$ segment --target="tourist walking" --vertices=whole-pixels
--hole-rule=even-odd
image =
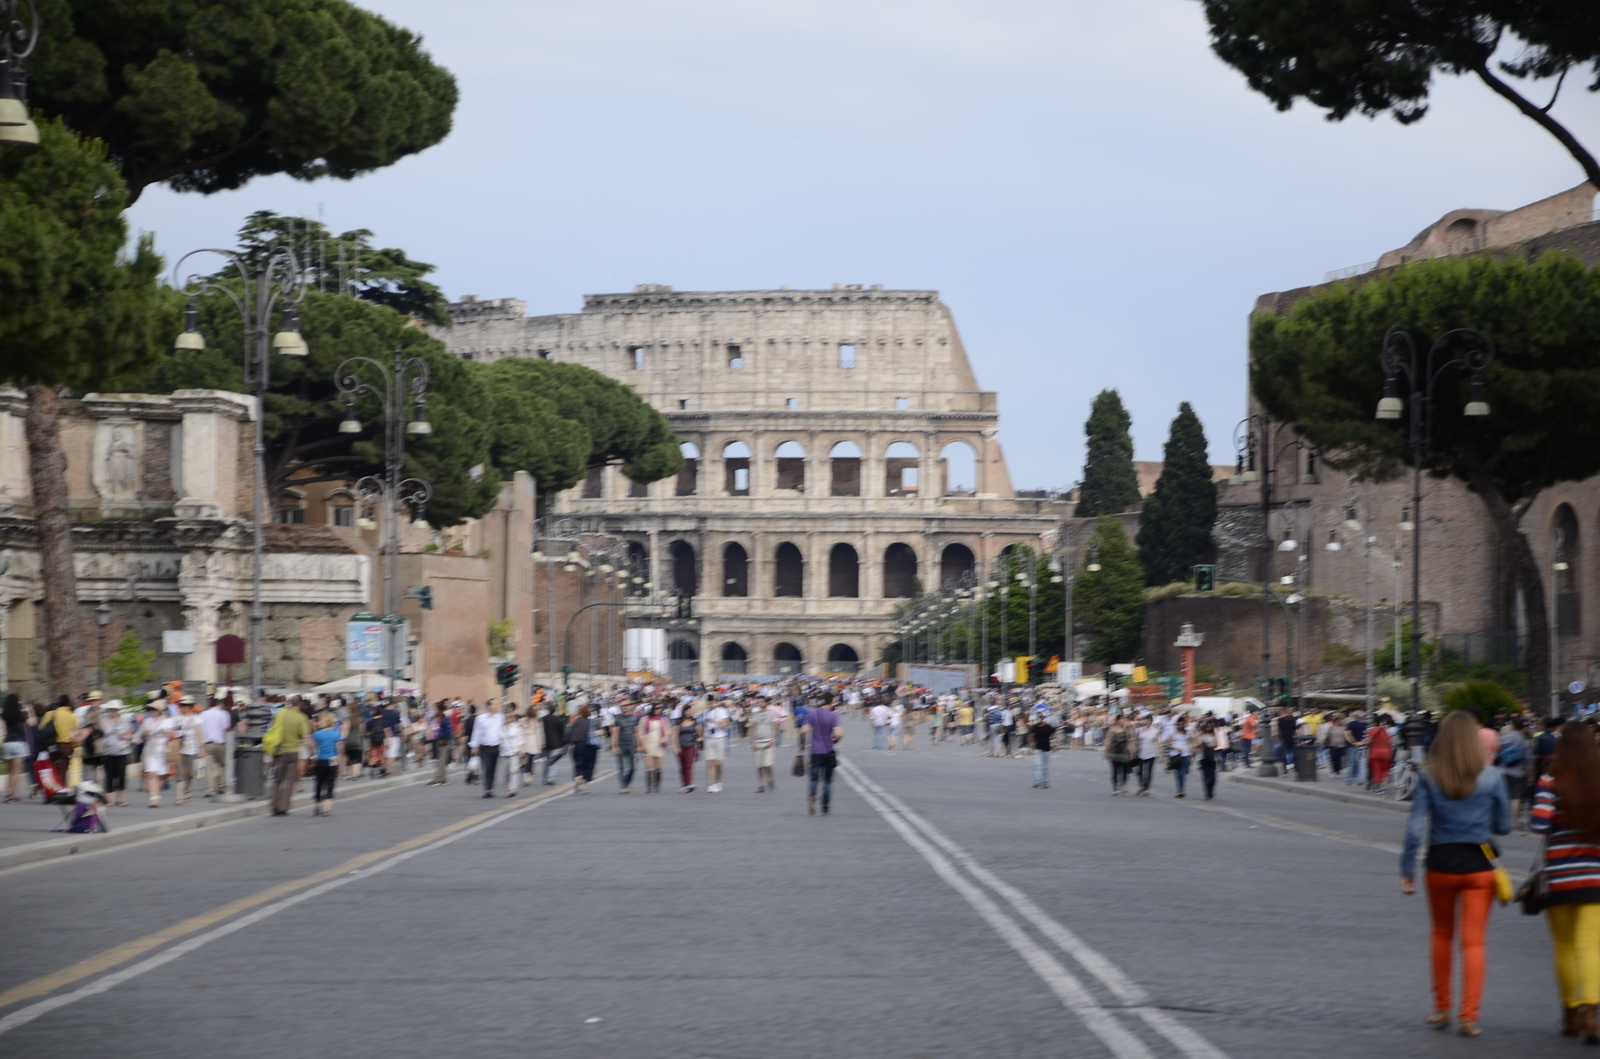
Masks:
[[[685,703],[675,722],[677,752],[680,764],[681,778],[680,793],[692,793],[694,789],[694,766],[700,742],[700,734],[698,725],[694,718],[692,703]]]
[[[133,743],[136,737],[136,727],[116,704],[104,708],[102,725],[104,736],[102,747],[102,761],[105,774],[105,790],[109,804],[124,807],[128,806],[126,794],[126,774]]]
[[[140,723],[138,733],[142,746],[140,761],[148,792],[150,808],[159,808],[161,803],[161,792],[169,771],[169,745],[175,737],[173,722],[168,716],[162,704],[158,703],[145,711]]]
[[[822,700],[808,711],[805,724],[801,731],[801,745],[807,747],[809,755],[809,781],[807,802],[809,815],[817,815],[819,787],[821,800],[821,813],[825,816],[831,813],[831,789],[834,772],[837,766],[836,746],[843,736],[841,724],[836,714],[831,708],[831,695],[825,692]]]
[[[216,699],[212,699],[209,707],[199,714],[200,735],[205,756],[206,776],[206,798],[219,798],[227,793],[227,734],[234,725],[232,714]]]
[[[433,779],[429,781],[429,785],[444,785],[448,783],[448,767],[454,735],[451,713],[442,699],[437,705],[433,714],[429,721],[428,734],[431,753],[433,757],[435,770]],[[352,721],[351,728],[357,727]]]
[[[1202,722],[1196,741],[1196,747],[1202,779],[1205,800],[1212,800],[1214,796],[1218,765],[1219,747],[1225,747],[1226,734],[1213,719],[1208,719]]]
[[[475,754],[479,759],[483,785],[482,798],[493,798],[493,788],[498,766],[505,727],[505,720],[497,700],[489,699],[485,711],[477,717],[469,743],[469,754]]]
[[[1175,797],[1181,799],[1186,797],[1186,781],[1192,764],[1195,736],[1191,720],[1185,716],[1176,723],[1167,739],[1168,769],[1173,772],[1175,784]]]
[[[639,718],[631,708],[625,708],[617,714],[611,727],[611,749],[615,757],[620,788],[619,793],[629,793],[634,775],[638,740]]]
[[[317,723],[317,730],[312,734],[313,752],[314,804],[313,815],[331,816],[335,785],[339,772],[342,754],[342,732],[336,716],[329,710],[320,714]]]
[[[27,763],[29,758],[27,737],[28,717],[16,693],[7,693],[0,705],[0,724],[4,724],[3,742],[0,746],[7,772],[7,787],[5,803],[17,803],[21,801],[23,777],[28,772]]]
[[[701,728],[706,766],[707,793],[722,792],[722,774],[729,738],[730,712],[718,702],[703,714]]]
[[[1046,713],[1037,709],[1032,715],[1032,720],[1027,732],[1028,745],[1033,749],[1033,767],[1034,781],[1032,786],[1036,789],[1049,787],[1049,765],[1055,730]]]
[[[639,726],[639,739],[645,756],[647,793],[660,793],[664,760],[671,742],[671,731],[669,721],[656,704],[650,704]]]
[[[1531,829],[1545,835],[1544,861],[1551,896],[1545,915],[1553,944],[1556,975],[1562,995],[1564,1014],[1561,1032],[1564,1036],[1581,1036],[1585,1044],[1600,1044],[1597,1008],[1600,1003],[1600,753],[1592,728],[1579,722],[1568,722],[1560,728],[1550,770],[1537,780],[1531,813]]]
[[[1426,843],[1426,880],[1432,923],[1431,951],[1434,1009],[1425,1021],[1442,1030],[1450,1024],[1452,949],[1459,933],[1462,970],[1458,1033],[1472,1038],[1479,1035],[1478,1019],[1485,969],[1485,935],[1494,894],[1495,876],[1489,852],[1492,836],[1510,833],[1510,815],[1506,790],[1499,769],[1485,763],[1476,720],[1464,710],[1449,714],[1437,732],[1425,767],[1419,772],[1400,862],[1402,893],[1415,894],[1418,853]]]
[[[300,772],[301,753],[309,739],[309,723],[305,714],[295,706],[286,704],[274,714],[270,725],[262,739],[262,753],[270,758],[273,770],[270,803],[272,816],[289,816],[292,806],[292,797]]]
[[[869,711],[869,715],[872,726],[872,750],[888,750],[888,728],[892,714],[888,706],[880,701],[874,704]]]
[[[758,776],[757,794],[775,790],[775,759],[777,731],[780,719],[776,708],[769,704],[759,704],[751,712],[747,728],[750,745]]]
[[[1107,731],[1102,756],[1110,763],[1112,794],[1118,796],[1126,793],[1126,783],[1131,767],[1133,743],[1132,735],[1123,716],[1118,716],[1113,719],[1110,727]]]
[[[581,706],[567,728],[567,737],[570,743],[574,769],[574,781],[577,794],[588,794],[588,784],[592,781],[598,752],[592,740],[595,722],[588,704]]]
[[[1148,797],[1156,762],[1160,754],[1162,737],[1160,731],[1155,725],[1152,717],[1147,714],[1140,719],[1135,734],[1137,749],[1138,786],[1137,796]]]
[[[568,750],[568,725],[564,716],[548,709],[540,719],[544,738],[543,785],[552,785],[556,782],[553,776],[555,766]]]

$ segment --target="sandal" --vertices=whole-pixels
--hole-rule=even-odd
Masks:
[[[1474,1021],[1463,1021],[1459,1024],[1458,1031],[1459,1035],[1465,1037],[1476,1037],[1482,1034],[1478,1024]]]
[[[1442,1030],[1447,1029],[1450,1021],[1450,1017],[1447,1012],[1441,1011],[1435,1011],[1425,1018],[1425,1023],[1430,1026]]]

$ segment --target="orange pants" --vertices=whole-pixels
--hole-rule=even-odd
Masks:
[[[1435,1010],[1447,1013],[1451,1004],[1452,952],[1459,919],[1462,965],[1462,1002],[1459,1014],[1460,1021],[1477,1022],[1485,972],[1485,937],[1494,894],[1494,871],[1465,874],[1444,874],[1429,871],[1425,875],[1432,921],[1431,952]]]

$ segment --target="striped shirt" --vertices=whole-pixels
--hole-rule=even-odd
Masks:
[[[1552,775],[1544,775],[1539,779],[1531,815],[1531,828],[1548,836],[1545,860],[1549,876],[1553,904],[1600,903],[1600,845],[1585,839],[1570,827],[1565,813],[1560,809]]]

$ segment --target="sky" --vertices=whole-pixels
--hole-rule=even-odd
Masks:
[[[375,242],[434,264],[446,294],[523,298],[533,314],[579,311],[583,296],[663,282],[681,290],[828,288],[835,282],[937,290],[953,312],[982,388],[1000,392],[1001,438],[1017,488],[1067,487],[1082,477],[1083,424],[1095,393],[1114,387],[1131,412],[1137,459],[1158,460],[1178,403],[1189,400],[1203,420],[1213,463],[1233,462],[1233,431],[1246,406],[1246,321],[1258,294],[1320,282],[1327,271],[1376,259],[1455,207],[1511,208],[1580,184],[1582,172],[1553,139],[1475,81],[1439,80],[1428,117],[1406,128],[1386,117],[1331,123],[1305,104],[1281,114],[1211,53],[1200,5],[1189,0],[469,0],[365,0],[361,5],[420,34],[433,57],[457,76],[462,94],[451,136],[426,152],[349,182],[269,178],[211,197],[149,188],[129,216],[171,261],[197,246],[230,246],[243,217],[257,209],[321,218],[334,230],[371,228]],[[1600,143],[1600,97],[1570,89],[1552,111],[1592,147]]]

